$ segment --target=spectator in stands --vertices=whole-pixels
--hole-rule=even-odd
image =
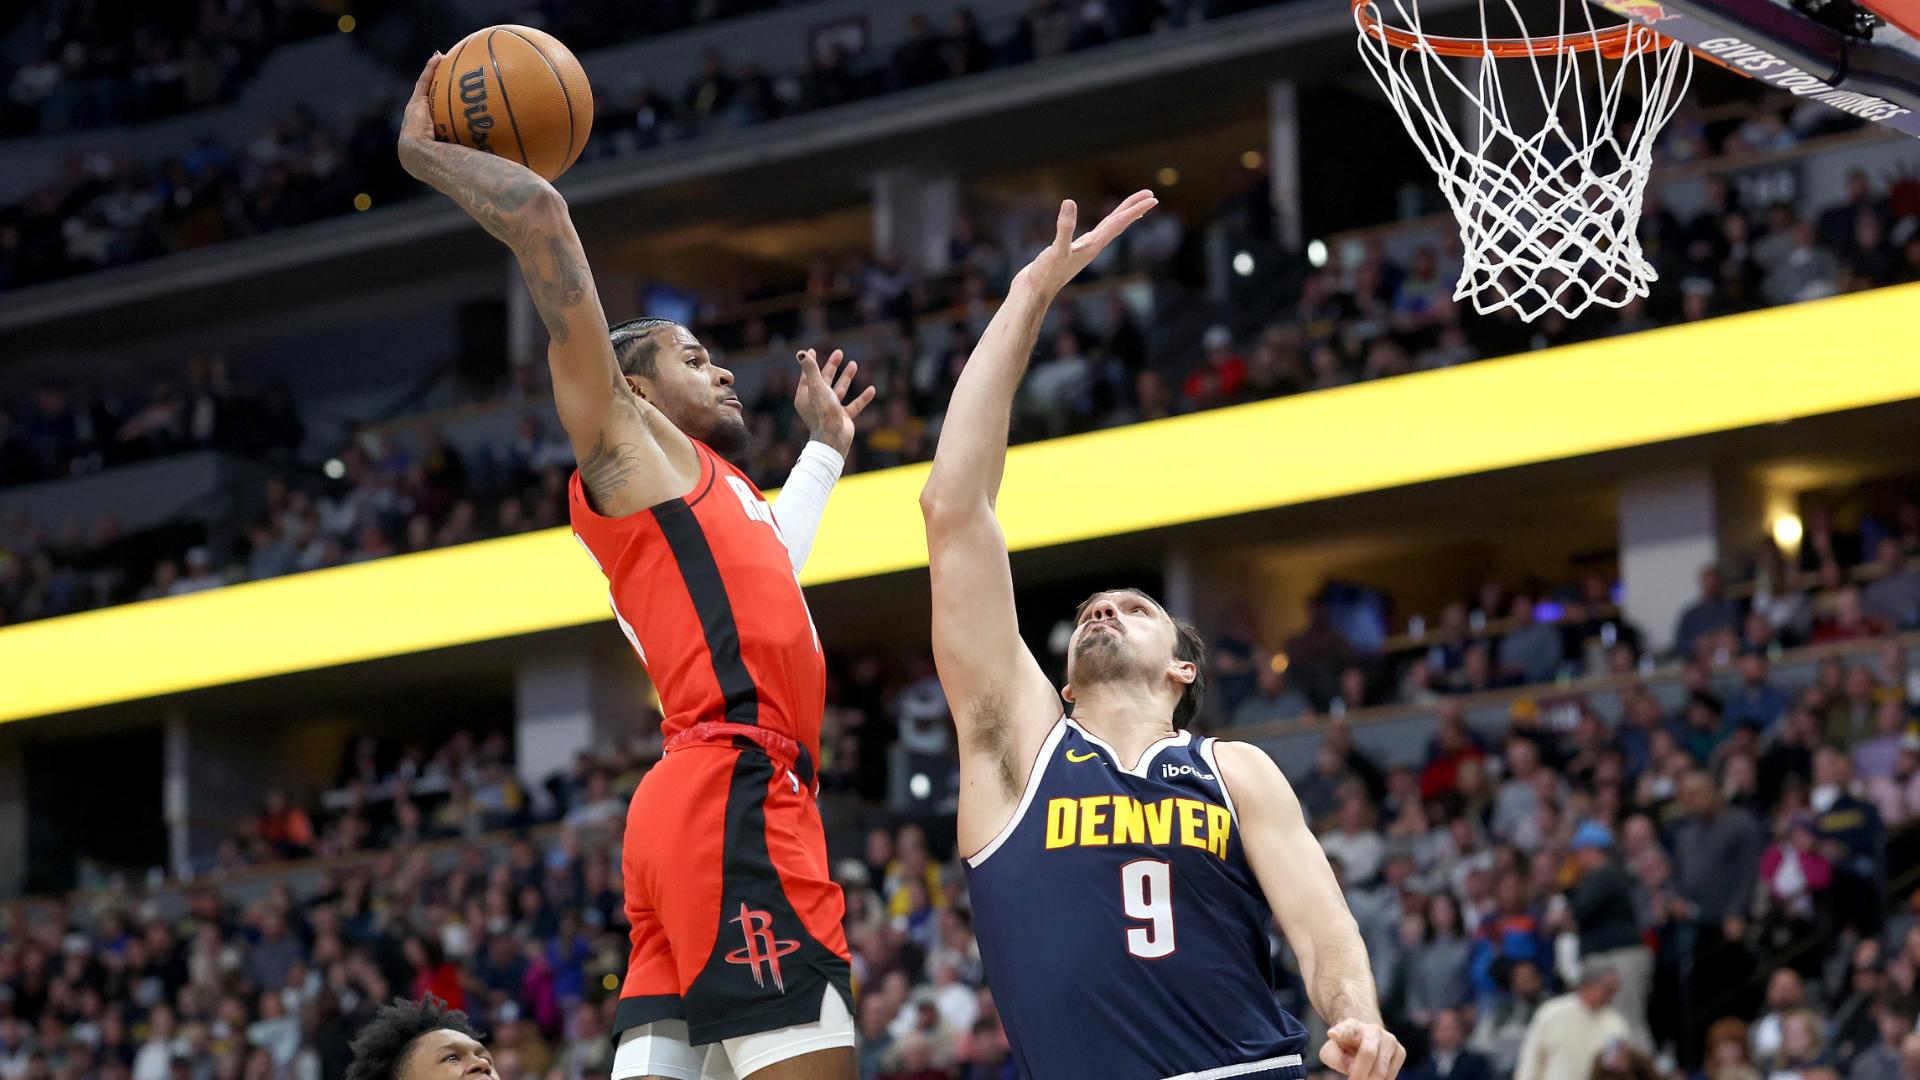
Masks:
[[[1548,958],[1548,948],[1538,919],[1530,908],[1524,880],[1517,871],[1504,871],[1497,877],[1494,889],[1494,909],[1483,916],[1476,931],[1470,973],[1476,997],[1482,1006],[1496,995],[1504,973],[1523,961],[1544,968]]]
[[[894,86],[901,88],[911,88],[927,84],[946,77],[951,69],[942,54],[942,44],[934,35],[927,17],[923,13],[915,12],[908,17],[905,40],[895,48],[892,64],[891,77]]]
[[[1873,195],[1869,178],[1863,170],[1856,168],[1849,171],[1846,179],[1845,201],[1822,211],[1819,216],[1817,234],[1820,241],[1830,248],[1837,250],[1845,249],[1855,238],[1859,221],[1863,218],[1884,219],[1889,211],[1885,200]]]
[[[1467,937],[1457,903],[1449,893],[1441,889],[1425,900],[1425,917],[1420,924],[1423,939],[1408,953],[1405,986],[1407,1015],[1417,1024],[1439,1024],[1439,1013],[1456,1010],[1468,1003],[1467,971],[1471,955],[1471,943]],[[1455,1044],[1465,1041],[1465,1029],[1456,1031]],[[1457,1025],[1462,1022],[1457,1014],[1452,1018]]]
[[[1723,630],[1737,630],[1740,620],[1739,603],[1723,596],[1721,577],[1717,567],[1709,566],[1700,571],[1700,598],[1681,613],[1675,631],[1675,650],[1678,655],[1689,658],[1696,655],[1696,647],[1700,641]]]
[[[1899,1058],[1900,1080],[1920,1080],[1920,1030],[1907,1034],[1901,1041]]]
[[[1079,336],[1071,331],[1061,331],[1053,340],[1051,355],[1032,366],[1021,390],[1025,427],[1049,437],[1065,434],[1072,425],[1076,404],[1089,387],[1094,373],[1092,364],[1083,351]]]
[[[1733,724],[1749,724],[1763,732],[1770,731],[1789,706],[1788,696],[1769,682],[1770,666],[1765,654],[1759,651],[1748,651],[1742,654],[1740,661],[1741,684],[1726,704],[1725,720]]]
[[[1324,710],[1339,691],[1338,677],[1358,659],[1356,652],[1333,624],[1328,599],[1322,594],[1311,599],[1308,606],[1309,623],[1307,628],[1287,641],[1284,651],[1289,660],[1288,677],[1318,710]]]
[[[1763,1062],[1777,1055],[1784,1040],[1786,1016],[1805,1008],[1807,1001],[1806,985],[1799,972],[1789,967],[1783,967],[1774,971],[1768,980],[1765,995],[1765,1011],[1752,1025],[1749,1035],[1755,1062]]]
[[[1494,1080],[1493,1065],[1486,1056],[1466,1046],[1466,1031],[1459,1011],[1453,1007],[1436,1011],[1428,1028],[1429,1048],[1427,1056],[1416,1066],[1408,1071],[1409,1080]]]
[[[1737,1017],[1728,1016],[1719,1019],[1709,1026],[1705,1040],[1703,1072],[1707,1080],[1761,1080],[1752,1064],[1748,1036],[1748,1024]]]
[[[1816,619],[1811,637],[1815,643],[1831,643],[1852,641],[1881,636],[1890,630],[1887,620],[1865,610],[1861,589],[1848,584],[1833,596],[1831,613]]]
[[[1295,689],[1283,670],[1277,670],[1269,663],[1255,673],[1255,694],[1244,700],[1231,718],[1231,724],[1238,726],[1300,719],[1312,712],[1312,704]]]
[[[1239,606],[1229,614],[1226,627],[1212,638],[1212,654],[1208,670],[1212,687],[1218,697],[1222,714],[1233,718],[1241,705],[1256,692],[1260,669],[1267,666],[1258,648],[1258,632],[1249,609]]]
[[[1466,725],[1463,707],[1458,699],[1448,698],[1441,703],[1435,735],[1429,740],[1420,784],[1422,797],[1433,798],[1457,790],[1459,773],[1464,765],[1481,762],[1485,754],[1472,730]]]
[[[1610,1005],[1617,991],[1618,976],[1600,965],[1584,965],[1577,988],[1542,1004],[1530,1023],[1513,1075],[1515,1080],[1588,1080],[1596,1059],[1611,1042],[1631,1038],[1628,1024]]]
[[[1531,961],[1519,961],[1510,967],[1506,989],[1490,1003],[1479,1008],[1475,1030],[1469,1043],[1472,1049],[1487,1056],[1497,1076],[1512,1076],[1518,1063],[1521,1049],[1540,1004],[1545,1000],[1544,983],[1540,968]]]
[[[1915,734],[1904,704],[1898,697],[1886,696],[1877,703],[1873,737],[1858,745],[1853,752],[1854,780],[1870,787],[1877,781],[1888,780],[1894,776],[1899,764],[1899,757],[1904,749],[1909,749],[1910,737]]]
[[[1686,816],[1673,828],[1673,846],[1679,894],[1692,904],[1700,921],[1714,927],[1725,924],[1729,939],[1741,936],[1733,931],[1750,910],[1753,887],[1764,843],[1760,827],[1748,811],[1723,805],[1719,790],[1707,772],[1696,769],[1684,775],[1679,784],[1679,800]]]
[[[1495,835],[1530,850],[1538,846],[1538,817],[1540,802],[1534,786],[1536,774],[1540,771],[1538,744],[1529,739],[1513,736],[1508,739],[1504,752],[1508,778],[1500,784],[1495,798],[1489,827]]]
[[[1766,276],[1761,286],[1762,295],[1771,304],[1780,305],[1831,296],[1838,291],[1842,274],[1841,263],[1829,248],[1821,243],[1813,223],[1801,222],[1793,226],[1791,245],[1779,262]]]
[[[1803,789],[1810,783],[1813,773],[1813,754],[1821,742],[1819,717],[1807,707],[1793,709],[1757,762],[1756,795],[1763,806],[1777,805],[1785,788],[1790,784]]]
[[[1352,887],[1363,888],[1371,886],[1379,874],[1386,855],[1383,839],[1374,827],[1373,811],[1362,794],[1356,793],[1343,799],[1339,804],[1334,828],[1321,834],[1321,843],[1330,856],[1338,858],[1342,863],[1345,881]]]
[[[1780,1043],[1774,1054],[1760,1057],[1756,1063],[1768,1076],[1805,1075],[1811,1069],[1825,1065],[1825,1033],[1821,1017],[1811,1009],[1799,1008],[1789,1012],[1780,1018]]]
[[[276,789],[267,791],[264,797],[262,813],[255,823],[254,835],[279,858],[300,858],[310,855],[314,840],[313,826],[305,810],[289,803],[284,793]]]
[[[1814,784],[1808,798],[1815,815],[1821,853],[1834,865],[1836,917],[1840,924],[1871,932],[1879,925],[1880,889],[1885,825],[1873,804],[1853,794],[1852,758],[1838,748],[1824,747],[1816,753]]]
[[[1323,740],[1315,755],[1312,769],[1296,786],[1296,792],[1307,820],[1311,825],[1320,826],[1341,804],[1341,791],[1353,777],[1351,772],[1338,752]]]
[[[447,960],[440,942],[433,937],[424,935],[414,935],[406,939],[402,946],[405,960],[411,971],[412,983],[410,993],[415,1000],[423,1000],[429,995],[438,998],[451,1007],[464,1009],[466,1005],[466,994],[461,974],[456,966]]]
[[[946,76],[961,77],[986,70],[992,64],[992,52],[981,32],[976,17],[970,8],[963,6],[955,9],[951,17],[948,34],[942,44],[942,53],[947,67]]]
[[[1920,818],[1920,739],[1910,733],[1902,739],[1891,775],[1867,783],[1868,794],[1887,826],[1891,829]]]
[[[1845,268],[1842,284],[1849,291],[1874,288],[1897,283],[1902,277],[1901,255],[1887,235],[1885,223],[1877,213],[1863,213],[1856,218],[1854,232],[1840,249],[1843,253]]]
[[[1247,364],[1236,348],[1232,332],[1227,326],[1215,324],[1207,329],[1203,338],[1204,357],[1189,371],[1182,389],[1187,403],[1193,408],[1210,408],[1238,400],[1247,377]]]
[[[1513,626],[1500,640],[1497,659],[1503,677],[1516,683],[1529,684],[1552,681],[1563,660],[1561,633],[1553,626],[1536,620],[1534,603],[1528,596],[1516,595],[1509,604],[1508,623]]]
[[[1634,881],[1614,858],[1612,831],[1599,821],[1586,821],[1576,830],[1570,845],[1581,875],[1567,894],[1569,911],[1578,935],[1581,965],[1597,964],[1614,972],[1620,981],[1614,1005],[1626,1021],[1638,1045],[1653,1046],[1648,1026],[1648,1009],[1654,974],[1653,956],[1643,940],[1633,897]]]
[[[1848,1066],[1879,1039],[1874,1011],[1887,992],[1888,982],[1881,959],[1881,944],[1877,939],[1868,938],[1855,943],[1844,977],[1845,992],[1829,1016],[1831,1056],[1837,1062]]]
[[[1897,538],[1885,536],[1877,543],[1873,571],[1878,577],[1861,591],[1861,607],[1866,614],[1883,620],[1888,626],[1905,629],[1920,625],[1920,573],[1911,568]]]
[[[585,798],[568,813],[567,823],[577,827],[584,827],[623,820],[627,809],[626,803],[613,793],[610,776],[603,770],[595,769],[588,778]]]
[[[1776,941],[1789,942],[1813,928],[1824,907],[1825,894],[1832,884],[1832,864],[1816,850],[1817,839],[1812,815],[1796,814],[1781,823],[1776,840],[1764,853],[1760,863],[1762,912]]]
[[[1885,994],[1874,1002],[1872,1010],[1876,1039],[1855,1055],[1846,1080],[1902,1080],[1902,1043],[1916,1031],[1915,1010],[1911,1001],[1892,994]]]
[[[1910,707],[1920,710],[1920,666],[1908,665],[1903,648],[1897,640],[1888,640],[1882,643],[1875,665],[1880,679],[1890,688],[1892,696],[1904,699]]]
[[[1696,689],[1689,695],[1682,714],[1682,721],[1674,733],[1683,753],[1694,762],[1712,764],[1716,753],[1728,737],[1730,733],[1724,721],[1720,700],[1714,693],[1704,689]]]
[[[1868,737],[1872,731],[1881,690],[1871,670],[1864,666],[1847,668],[1837,661],[1823,665],[1821,672],[1820,696],[1825,708],[1823,735],[1828,744],[1849,745]],[[1830,671],[1841,686],[1839,693],[1826,681]]]

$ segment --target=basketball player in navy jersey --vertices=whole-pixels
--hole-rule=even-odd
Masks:
[[[995,514],[1013,400],[1050,302],[1105,246],[1157,204],[1143,190],[1076,241],[1074,203],[1062,204],[1054,243],[1019,274],[958,380],[921,499],[930,551],[935,659],[958,726],[963,759],[957,838],[967,861],[977,935],[990,984],[1023,1075],[1031,1080],[1257,1080],[1300,1080],[1308,1033],[1274,1001],[1267,928],[1274,917],[1299,958],[1310,999],[1331,1028],[1319,1060],[1357,1080],[1394,1080],[1405,1050],[1383,1026],[1365,947],[1324,854],[1283,774],[1267,755],[1251,745],[1195,738],[1180,727],[1197,709],[1203,681],[1200,637],[1143,593],[1129,589],[1098,593],[1081,606],[1068,651],[1068,685],[1057,693],[1019,636],[1008,554]]]

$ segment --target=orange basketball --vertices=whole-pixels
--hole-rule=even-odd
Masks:
[[[571,51],[548,33],[530,27],[504,24],[475,31],[450,49],[435,72],[431,88],[432,118],[436,139],[479,149],[524,164],[548,180],[556,179],[575,163],[586,145],[593,119],[592,91],[583,69]]]

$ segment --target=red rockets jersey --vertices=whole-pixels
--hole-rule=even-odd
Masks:
[[[611,608],[658,690],[665,716],[664,735],[669,738],[698,723],[720,721],[757,725],[800,742],[817,762],[825,685],[824,658],[799,583],[770,507],[752,481],[702,443],[692,441],[700,463],[700,477],[688,494],[622,518],[605,518],[590,508],[577,469],[569,481],[571,529],[609,580]]]

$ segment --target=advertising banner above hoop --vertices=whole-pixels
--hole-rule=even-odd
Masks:
[[[1671,0],[1593,0],[1599,6],[1687,45],[1696,53],[1741,74],[1777,88],[1920,138],[1920,113],[1905,105],[1848,87],[1845,77],[1838,84],[1753,41],[1761,35],[1745,33],[1684,10]]]

